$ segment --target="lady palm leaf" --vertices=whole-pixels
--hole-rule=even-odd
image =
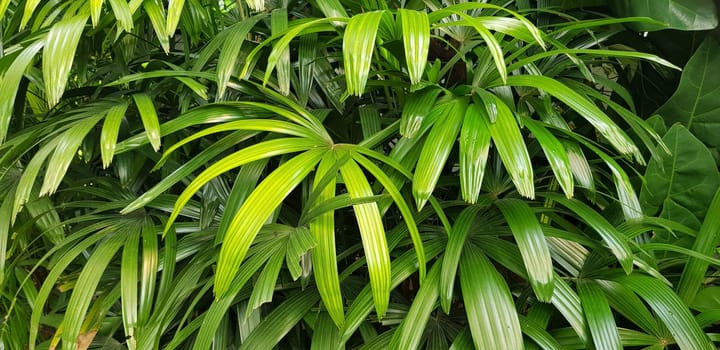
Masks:
[[[214,293],[218,296],[223,296],[227,291],[255,236],[269,216],[289,193],[314,167],[327,150],[321,149],[313,149],[294,157],[282,165],[262,182],[258,186],[248,198],[233,219],[228,228],[228,232],[224,236],[223,244],[218,259],[218,268],[215,279]]]
[[[370,70],[377,32],[382,17],[387,13],[383,11],[373,11],[353,16],[348,23],[343,39],[343,47],[344,63],[348,94],[359,96],[364,92]]]

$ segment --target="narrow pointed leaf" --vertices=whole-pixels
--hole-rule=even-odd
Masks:
[[[407,138],[412,138],[416,136],[420,130],[424,120],[435,106],[437,98],[441,91],[440,89],[432,88],[427,88],[420,91],[416,91],[410,94],[407,98],[405,105],[402,110],[400,128],[400,134]]]
[[[720,232],[720,190],[717,190],[700,229],[693,243],[692,250],[702,255],[711,257],[716,249],[719,238],[718,232]],[[678,294],[685,304],[690,305],[696,298],[696,296],[706,277],[708,266],[708,262],[695,258],[690,258],[685,266],[677,287]]]
[[[339,327],[344,323],[344,311],[337,264],[337,254],[335,242],[335,228],[334,211],[329,211],[318,216],[310,222],[309,227],[317,245],[312,252],[313,269],[317,288],[327,312],[335,324]],[[324,188],[317,188],[316,191],[320,191],[317,199],[318,203],[335,197],[336,191],[336,175],[327,173],[333,168],[335,161],[333,153],[328,153],[319,164],[315,177],[314,186],[319,186],[320,181],[327,176],[330,176],[330,182],[326,184]]]
[[[485,123],[481,118],[485,112],[484,108],[480,108],[474,104],[470,104],[466,110],[459,141],[460,162],[459,160],[460,173],[461,193],[464,200],[472,204],[476,203],[479,196],[482,185],[490,147],[491,135]]]
[[[385,11],[374,11],[356,15],[351,18],[347,25],[343,39],[343,49],[344,65],[346,77],[348,94],[360,96],[364,91],[368,78],[371,63],[373,60],[372,55],[374,50],[376,37],[381,18],[385,15]]]
[[[464,250],[460,262],[460,279],[463,297],[469,324],[476,349],[524,349],[521,329],[512,296],[506,282],[496,269],[479,249],[468,245]]]
[[[408,312],[401,324],[395,331],[388,348],[401,350],[410,349],[418,349],[422,338],[425,333],[427,323],[435,306],[439,293],[439,282],[442,263],[442,259],[438,259],[428,273],[426,280],[415,296]]]
[[[294,157],[279,167],[263,180],[248,198],[235,216],[230,224],[218,257],[218,267],[215,277],[215,284],[214,289],[216,297],[224,296],[232,281],[252,242],[260,229],[267,219],[282,201],[312,169],[326,151],[322,149],[314,149]]]
[[[430,27],[427,13],[419,11],[404,9],[400,9],[398,12],[401,22],[404,48],[409,77],[412,84],[417,84],[421,82],[427,60],[430,43]]]
[[[159,151],[161,144],[161,131],[158,116],[152,100],[149,95],[143,93],[133,94],[133,98],[137,107],[145,129],[148,138],[154,150]]]
[[[174,35],[179,22],[184,6],[185,0],[169,0],[168,5],[167,19],[165,32],[169,35]]]
[[[621,153],[634,156],[637,161],[643,162],[643,159],[637,147],[617,124],[594,104],[586,98],[568,87],[557,80],[542,76],[514,75],[509,77],[506,84],[512,86],[527,86],[541,89],[550,94],[569,106],[581,115]]]
[[[439,118],[430,132],[424,145],[417,164],[412,187],[418,210],[422,208],[432,193],[453,147],[461,126],[467,104],[467,100],[462,98],[456,98],[450,102],[437,107],[431,113],[438,113]]]
[[[624,276],[616,281],[631,289],[641,297],[653,310],[662,321],[675,339],[681,349],[708,350],[715,349],[714,345],[700,327],[688,308],[682,301],[669,287],[659,280],[652,277],[635,274],[628,276]]]
[[[129,32],[133,29],[134,25],[131,10],[126,0],[108,0],[116,19],[118,20],[118,24],[124,31]]]
[[[488,115],[479,114],[478,117],[485,122],[486,126],[489,130],[494,144],[510,176],[518,191],[523,196],[532,199],[535,197],[534,188],[533,171],[525,141],[521,133],[513,112],[510,109],[502,100],[495,95],[486,91],[480,91],[479,95]]]
[[[140,229],[130,234],[124,245],[122,253],[120,273],[121,297],[121,303],[123,326],[125,330],[125,335],[128,339],[128,344],[136,344],[136,334],[138,326],[138,311],[139,307],[138,296],[138,286],[139,282],[138,275],[138,264],[140,233]]]
[[[617,326],[607,299],[603,294],[603,290],[594,281],[582,280],[578,282],[578,293],[588,324],[595,348],[599,350],[623,349]]]
[[[540,144],[558,182],[568,198],[573,197],[574,191],[574,185],[572,167],[565,148],[561,142],[540,123],[524,117],[523,123],[533,134]]]
[[[42,69],[48,106],[53,107],[59,102],[65,90],[70,72],[76,52],[77,47],[87,19],[87,15],[78,15],[57,23],[52,26],[46,38],[45,45],[43,52],[43,60]]]
[[[103,0],[89,0],[89,2],[91,17],[93,27],[96,27],[98,23],[100,16],[102,10]]]
[[[482,207],[478,205],[474,205],[466,208],[459,214],[451,230],[448,234],[449,236],[442,265],[442,271],[439,283],[440,304],[445,313],[449,314],[451,308],[454,291],[455,282],[457,278],[457,272],[463,250],[466,245],[466,240],[470,229],[479,211]]]
[[[553,265],[548,246],[543,231],[535,214],[531,208],[523,201],[516,199],[504,199],[496,202],[496,204],[503,214],[511,229],[516,241],[524,262],[527,269],[529,280],[538,299],[543,302],[550,302],[552,297],[554,288],[553,277]]]
[[[391,277],[390,260],[384,227],[377,203],[366,203],[353,205],[365,253],[370,283],[372,288],[375,307],[378,317],[382,318],[387,310],[388,306],[391,287],[390,281]],[[357,198],[373,196],[372,189],[360,167],[351,159],[340,168],[340,172],[347,188],[348,192],[352,198]]]
[[[111,164],[116,146],[118,134],[119,133],[122,120],[125,116],[126,111],[128,107],[128,103],[121,103],[109,109],[104,121],[101,133],[100,140],[101,155],[103,163],[103,168],[107,168]]]
[[[548,194],[544,196],[561,204],[572,211],[582,219],[599,234],[612,253],[616,256],[624,270],[628,274],[632,271],[633,259],[633,254],[630,248],[627,238],[613,226],[597,211],[583,203],[573,199],[569,199],[553,194]]]
[[[40,192],[40,196],[53,193],[57,190],[69,167],[71,162],[76,158],[79,147],[86,136],[103,116],[99,116],[88,118],[79,122],[62,134],[53,154],[48,163],[46,174]]]
[[[277,61],[276,66],[277,74],[278,92],[286,96],[290,94],[290,82],[291,76],[290,55],[290,51],[289,47],[286,47],[282,50],[274,54],[277,55]],[[288,14],[286,8],[279,8],[272,11],[271,16],[271,29],[274,35],[275,34],[281,33],[287,29],[288,25]]]
[[[27,68],[35,56],[45,44],[44,41],[40,40],[25,48],[15,59],[8,69],[0,75],[0,81],[3,87],[0,91],[0,145],[4,142],[7,136],[13,111],[13,107],[16,96],[19,90],[19,85]]]

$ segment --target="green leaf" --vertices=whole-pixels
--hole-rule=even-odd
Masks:
[[[121,305],[123,326],[125,330],[125,335],[128,339],[128,344],[131,347],[136,344],[136,332],[138,328],[138,311],[139,307],[138,298],[138,286],[139,282],[138,275],[138,260],[139,252],[140,230],[136,230],[131,232],[124,245],[122,253],[120,269]]]
[[[0,90],[0,145],[4,142],[7,136],[13,112],[13,107],[17,93],[19,92],[19,84],[32,60],[35,56],[43,47],[45,43],[42,39],[25,48],[15,59],[5,72],[0,75],[0,82],[4,88]]]
[[[683,126],[675,124],[663,138],[663,142],[670,148],[671,154],[661,154],[660,160],[651,159],[645,173],[645,180],[639,196],[645,212],[649,215],[655,215],[664,207],[675,205],[688,209],[698,218],[703,218],[720,183],[720,176],[714,159],[708,148]]]
[[[707,215],[693,243],[692,249],[698,253],[705,256],[710,257],[716,252],[720,229],[720,190],[717,190],[708,210]],[[695,258],[691,257],[685,266],[680,279],[677,285],[678,296],[688,305],[692,303],[705,279],[708,272],[708,262]]]
[[[549,77],[541,76],[519,75],[508,76],[506,84],[512,86],[528,86],[540,89],[555,97],[577,112],[591,124],[619,151],[623,154],[633,155],[637,161],[642,163],[643,159],[637,147],[630,139],[624,131],[608,116],[587,98],[581,95],[559,81]]]
[[[125,116],[126,111],[129,105],[128,103],[121,103],[114,106],[109,109],[104,121],[101,133],[100,140],[101,155],[103,163],[103,168],[107,168],[111,164],[117,142],[118,133],[119,133],[122,120]]]
[[[156,110],[152,100],[149,95],[142,93],[133,94],[133,97],[139,112],[148,138],[154,150],[159,151],[161,144],[161,133],[160,126]]]
[[[97,26],[100,16],[102,8],[103,2],[103,0],[90,0],[87,2],[89,2],[91,17],[93,28]]]
[[[141,2],[150,20],[157,37],[165,53],[169,53],[170,49],[170,43],[169,38],[172,33],[167,33],[166,15],[162,3],[157,0],[147,0]]]
[[[218,267],[215,277],[214,291],[217,298],[224,296],[228,289],[250,246],[258,232],[270,215],[292,190],[303,180],[325,153],[326,149],[312,149],[292,158],[280,166],[263,180],[246,200],[231,222],[225,235],[218,259]]]
[[[459,141],[460,161],[459,159],[461,191],[463,199],[472,204],[476,203],[479,196],[482,185],[490,147],[491,134],[482,119],[486,109],[481,108],[474,104],[470,104],[466,110]]]
[[[716,92],[720,87],[720,82],[709,77],[720,75],[720,45],[712,36],[708,36],[689,60],[684,69],[679,86],[673,96],[655,112],[661,115],[668,126],[678,122],[683,124],[699,139],[711,147],[720,147],[720,140],[717,136],[720,132],[720,119],[718,112],[720,108],[720,101],[714,97]]]
[[[277,76],[278,92],[286,96],[290,94],[290,84],[291,74],[290,51],[289,47],[285,47],[284,49],[278,52],[275,52],[273,59],[277,59],[276,64]],[[271,30],[273,34],[283,33],[288,28],[288,17],[287,8],[279,8],[273,10],[271,13]]]
[[[469,232],[478,213],[482,206],[478,205],[474,205],[466,208],[459,214],[450,232],[448,232],[449,237],[447,242],[447,246],[445,250],[441,276],[439,283],[440,291],[440,303],[443,310],[446,314],[450,313],[458,267]]]
[[[168,6],[166,22],[166,27],[165,32],[169,35],[174,35],[180,19],[184,6],[185,0],[168,0]]]
[[[57,137],[41,147],[27,164],[17,184],[13,208],[12,221],[14,223],[17,215],[30,198],[37,176],[46,160],[55,149],[63,138]]]
[[[694,300],[691,304],[690,307],[701,312],[720,312],[720,287],[715,286],[711,287],[706,287],[701,289],[696,295]]]
[[[503,277],[498,273],[496,269],[479,249],[473,246],[465,246],[460,262],[460,279],[463,298],[470,328],[476,349],[523,349],[523,340],[517,312],[509,289]]]
[[[513,113],[503,100],[497,96],[481,89],[478,93],[482,100],[482,104],[487,114],[479,114],[477,117],[483,121],[490,132],[493,142],[496,147],[502,161],[518,191],[523,196],[532,199],[535,197],[535,186],[532,166],[524,138],[521,133],[517,122]],[[481,103],[476,100],[476,105]]]
[[[425,332],[426,326],[433,310],[435,309],[436,302],[439,295],[439,286],[441,266],[444,266],[442,259],[438,259],[430,270],[424,283],[420,288],[415,296],[408,312],[402,322],[395,331],[388,348],[401,350],[408,349],[418,349],[421,341]]]
[[[331,349],[338,343],[340,334],[336,323],[328,313],[324,312],[320,312],[316,321],[311,344],[310,350],[320,350]]]
[[[48,106],[52,108],[59,102],[65,90],[70,72],[76,52],[77,47],[85,25],[87,21],[87,16],[82,14],[64,20],[57,23],[52,26],[45,40],[45,47],[43,51],[43,60],[42,64],[43,78],[45,85],[45,93],[47,100]]]
[[[596,349],[624,349],[618,333],[617,326],[607,299],[603,294],[603,290],[594,281],[586,280],[580,280],[577,285],[578,287],[578,293],[588,324],[593,341]]]
[[[359,96],[363,93],[367,82],[374,51],[376,36],[380,22],[386,11],[374,11],[356,15],[350,18],[343,37],[343,58],[348,94]]]
[[[143,224],[142,229],[142,263],[140,285],[138,320],[140,324],[147,325],[149,320],[154,303],[157,274],[159,267],[159,249],[157,237],[158,231],[150,218],[147,218]]]
[[[133,30],[134,24],[131,10],[126,0],[108,0],[109,3],[114,13],[115,17],[118,21],[118,24],[124,31],[129,32]]]
[[[538,299],[543,302],[550,302],[553,294],[554,285],[553,282],[553,265],[548,246],[542,229],[536,215],[530,207],[523,201],[516,199],[505,199],[494,202],[501,211],[511,229],[516,241],[528,273],[529,280]]]
[[[687,307],[682,301],[669,287],[656,278],[634,274],[622,277],[616,281],[629,288],[641,296],[663,322],[674,338],[679,346],[684,349],[710,350],[716,348],[708,337],[699,326],[697,322]]]
[[[283,247],[278,247],[275,253],[267,262],[255,281],[246,311],[245,318],[249,318],[253,311],[260,307],[263,304],[272,301],[275,289],[282,264],[285,258]]]
[[[430,27],[427,14],[423,12],[405,9],[398,9],[398,15],[401,21],[403,41],[408,72],[411,83],[415,85],[421,82],[427,59],[430,43]]]
[[[316,290],[312,289],[307,289],[290,297],[271,312],[255,329],[239,348],[240,350],[269,349],[274,348],[279,341],[302,319],[319,300],[319,296]]]
[[[649,31],[667,29],[675,29],[687,31],[707,30],[714,29],[718,23],[716,8],[713,0],[647,0],[637,1],[613,0],[609,2],[618,17],[649,17],[665,23],[665,26],[651,25],[643,23],[630,24],[637,31]]]
[[[585,204],[577,200],[565,198],[555,194],[546,194],[545,197],[561,204],[569,209],[596,231],[607,245],[610,250],[616,257],[627,274],[631,274],[633,263],[633,254],[628,243],[628,239],[612,225],[597,211]]]
[[[79,121],[61,135],[53,154],[48,163],[43,184],[40,191],[40,196],[53,193],[57,190],[69,167],[71,162],[76,159],[78,150],[82,142],[86,136],[102,117],[101,115]]]
[[[534,120],[527,118],[523,118],[522,122],[535,137],[538,140],[558,182],[563,190],[567,198],[571,198],[574,193],[574,183],[571,163],[563,143],[561,142],[540,123]]]
[[[375,307],[378,317],[382,318],[387,310],[391,287],[391,281],[390,258],[383,223],[377,203],[353,204],[355,214],[362,240],[370,282],[372,288]],[[340,172],[351,198],[359,198],[373,196],[372,189],[360,167],[352,159],[340,168]]]
[[[437,98],[441,91],[440,89],[434,88],[427,88],[422,90],[413,92],[408,95],[401,115],[400,130],[400,134],[407,138],[414,138],[420,130],[424,120],[433,109],[436,104]]]
[[[95,291],[101,278],[110,262],[113,258],[115,254],[126,241],[126,235],[132,232],[132,226],[112,235],[98,246],[88,260],[79,276],[72,294],[67,305],[67,310],[63,322],[62,339],[64,348],[75,349],[78,343],[78,339],[88,308],[94,297]]]
[[[461,126],[467,104],[467,99],[463,98],[456,98],[448,102],[437,107],[430,113],[437,113],[438,117],[437,121],[430,132],[424,145],[417,164],[412,187],[418,210],[422,209],[424,205],[432,193],[453,147]]]

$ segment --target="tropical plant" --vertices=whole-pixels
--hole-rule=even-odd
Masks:
[[[625,1],[584,1],[581,7],[564,1],[302,1],[112,0],[74,1],[0,0],[0,310],[0,348],[259,349],[283,348],[504,349],[655,348],[712,349],[720,313],[717,249],[720,201],[714,133],[717,82],[709,80],[720,47],[710,33],[687,64],[675,95],[670,96],[684,59],[664,54],[656,41],[642,42],[636,32],[672,28],[694,37],[718,24],[713,1],[666,1],[669,11]],[[665,100],[637,105],[644,85],[661,81]]]

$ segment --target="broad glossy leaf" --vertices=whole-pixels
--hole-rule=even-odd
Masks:
[[[373,293],[375,308],[379,318],[383,317],[387,311],[391,287],[391,262],[384,227],[377,203],[366,203],[353,206],[361,237],[365,254],[368,272]],[[351,159],[340,168],[340,172],[351,198],[360,198],[374,195],[372,189],[360,167]]]
[[[516,119],[511,109],[497,96],[489,92],[482,90],[478,92],[482,102],[481,108],[485,108],[487,115],[479,114],[478,116],[486,125],[489,130],[494,144],[503,163],[518,191],[523,196],[532,199],[535,197],[535,188],[533,170],[525,141],[521,133]],[[478,99],[475,104],[479,104]]]
[[[683,72],[679,86],[671,98],[655,112],[661,115],[668,125],[678,122],[683,124],[699,139],[711,147],[720,147],[720,140],[717,136],[720,132],[720,99],[715,98],[715,94],[720,87],[720,81],[709,78],[720,75],[720,44],[712,36],[708,36],[689,60]]]
[[[343,41],[343,52],[345,73],[346,77],[348,94],[360,96],[364,91],[367,82],[371,64],[373,60],[372,56],[374,49],[376,36],[381,19],[385,15],[385,11],[374,11],[360,14],[351,17],[345,30]]]
[[[553,280],[553,265],[548,246],[542,229],[536,215],[526,202],[516,199],[503,199],[495,203],[500,209],[512,231],[523,259],[526,268],[528,273],[529,280],[538,299],[543,302],[550,302],[553,294],[554,285]]]
[[[423,11],[418,11],[405,9],[401,9],[397,11],[401,22],[404,48],[409,77],[412,84],[417,84],[421,82],[427,59],[430,43],[430,26],[427,14]]]
[[[665,23],[665,26],[651,25],[642,23],[638,23],[631,25],[636,31],[647,31],[667,29],[674,29],[691,31],[694,30],[707,30],[715,28],[718,22],[716,7],[712,0],[642,0],[638,1],[618,0],[611,0],[610,3],[615,13],[620,17],[649,17]]]
[[[477,349],[523,349],[523,341],[520,324],[511,293],[504,279],[481,251],[473,246],[466,246],[460,259],[460,278],[462,293],[470,329],[473,336],[474,344]]]
[[[43,51],[43,61],[42,65],[43,75],[43,79],[45,83],[45,90],[48,106],[53,107],[59,102],[65,90],[67,83],[69,74],[76,54],[76,50],[85,25],[87,21],[87,15],[80,14],[57,23],[52,26],[45,40],[45,47]]]
[[[645,180],[640,195],[640,200],[647,215],[655,215],[664,207],[673,204],[689,209],[698,218],[704,217],[716,190],[720,184],[720,174],[717,170],[714,158],[706,146],[682,125],[674,125],[663,138],[663,142],[670,148],[671,154],[661,154],[660,160],[651,159],[645,173]]]
[[[618,334],[616,322],[614,318],[607,299],[604,295],[602,289],[594,281],[586,280],[580,280],[578,283],[578,293],[588,324],[593,341],[596,349],[623,349],[623,345]]]
[[[429,272],[426,279],[414,298],[409,310],[405,318],[395,331],[388,348],[401,350],[418,348],[425,332],[427,323],[435,306],[439,293],[439,287],[441,266],[443,266],[442,259],[438,259]]]
[[[693,243],[692,250],[704,256],[711,257],[717,251],[718,235],[720,231],[720,189],[715,194],[702,225]],[[685,304],[690,305],[696,298],[696,296],[708,273],[708,262],[695,258],[690,258],[685,266],[680,279],[677,285],[677,291],[679,296]]]
[[[267,219],[288,194],[296,187],[315,166],[327,150],[321,149],[314,149],[296,156],[284,163],[264,179],[247,199],[233,219],[228,228],[218,258],[218,267],[215,277],[215,284],[214,289],[216,297],[224,296],[228,289],[250,246],[258,232]]]
[[[617,281],[635,292],[642,297],[664,323],[679,345],[681,349],[708,350],[715,349],[714,345],[700,327],[688,308],[682,301],[669,287],[659,280],[652,277],[635,274],[622,277]]]
[[[437,113],[438,117],[423,146],[416,168],[412,185],[413,194],[416,201],[418,210],[422,209],[428,199],[431,195],[435,187],[455,142],[461,127],[467,104],[467,99],[463,98],[455,98],[449,102],[436,107],[431,113]]]

